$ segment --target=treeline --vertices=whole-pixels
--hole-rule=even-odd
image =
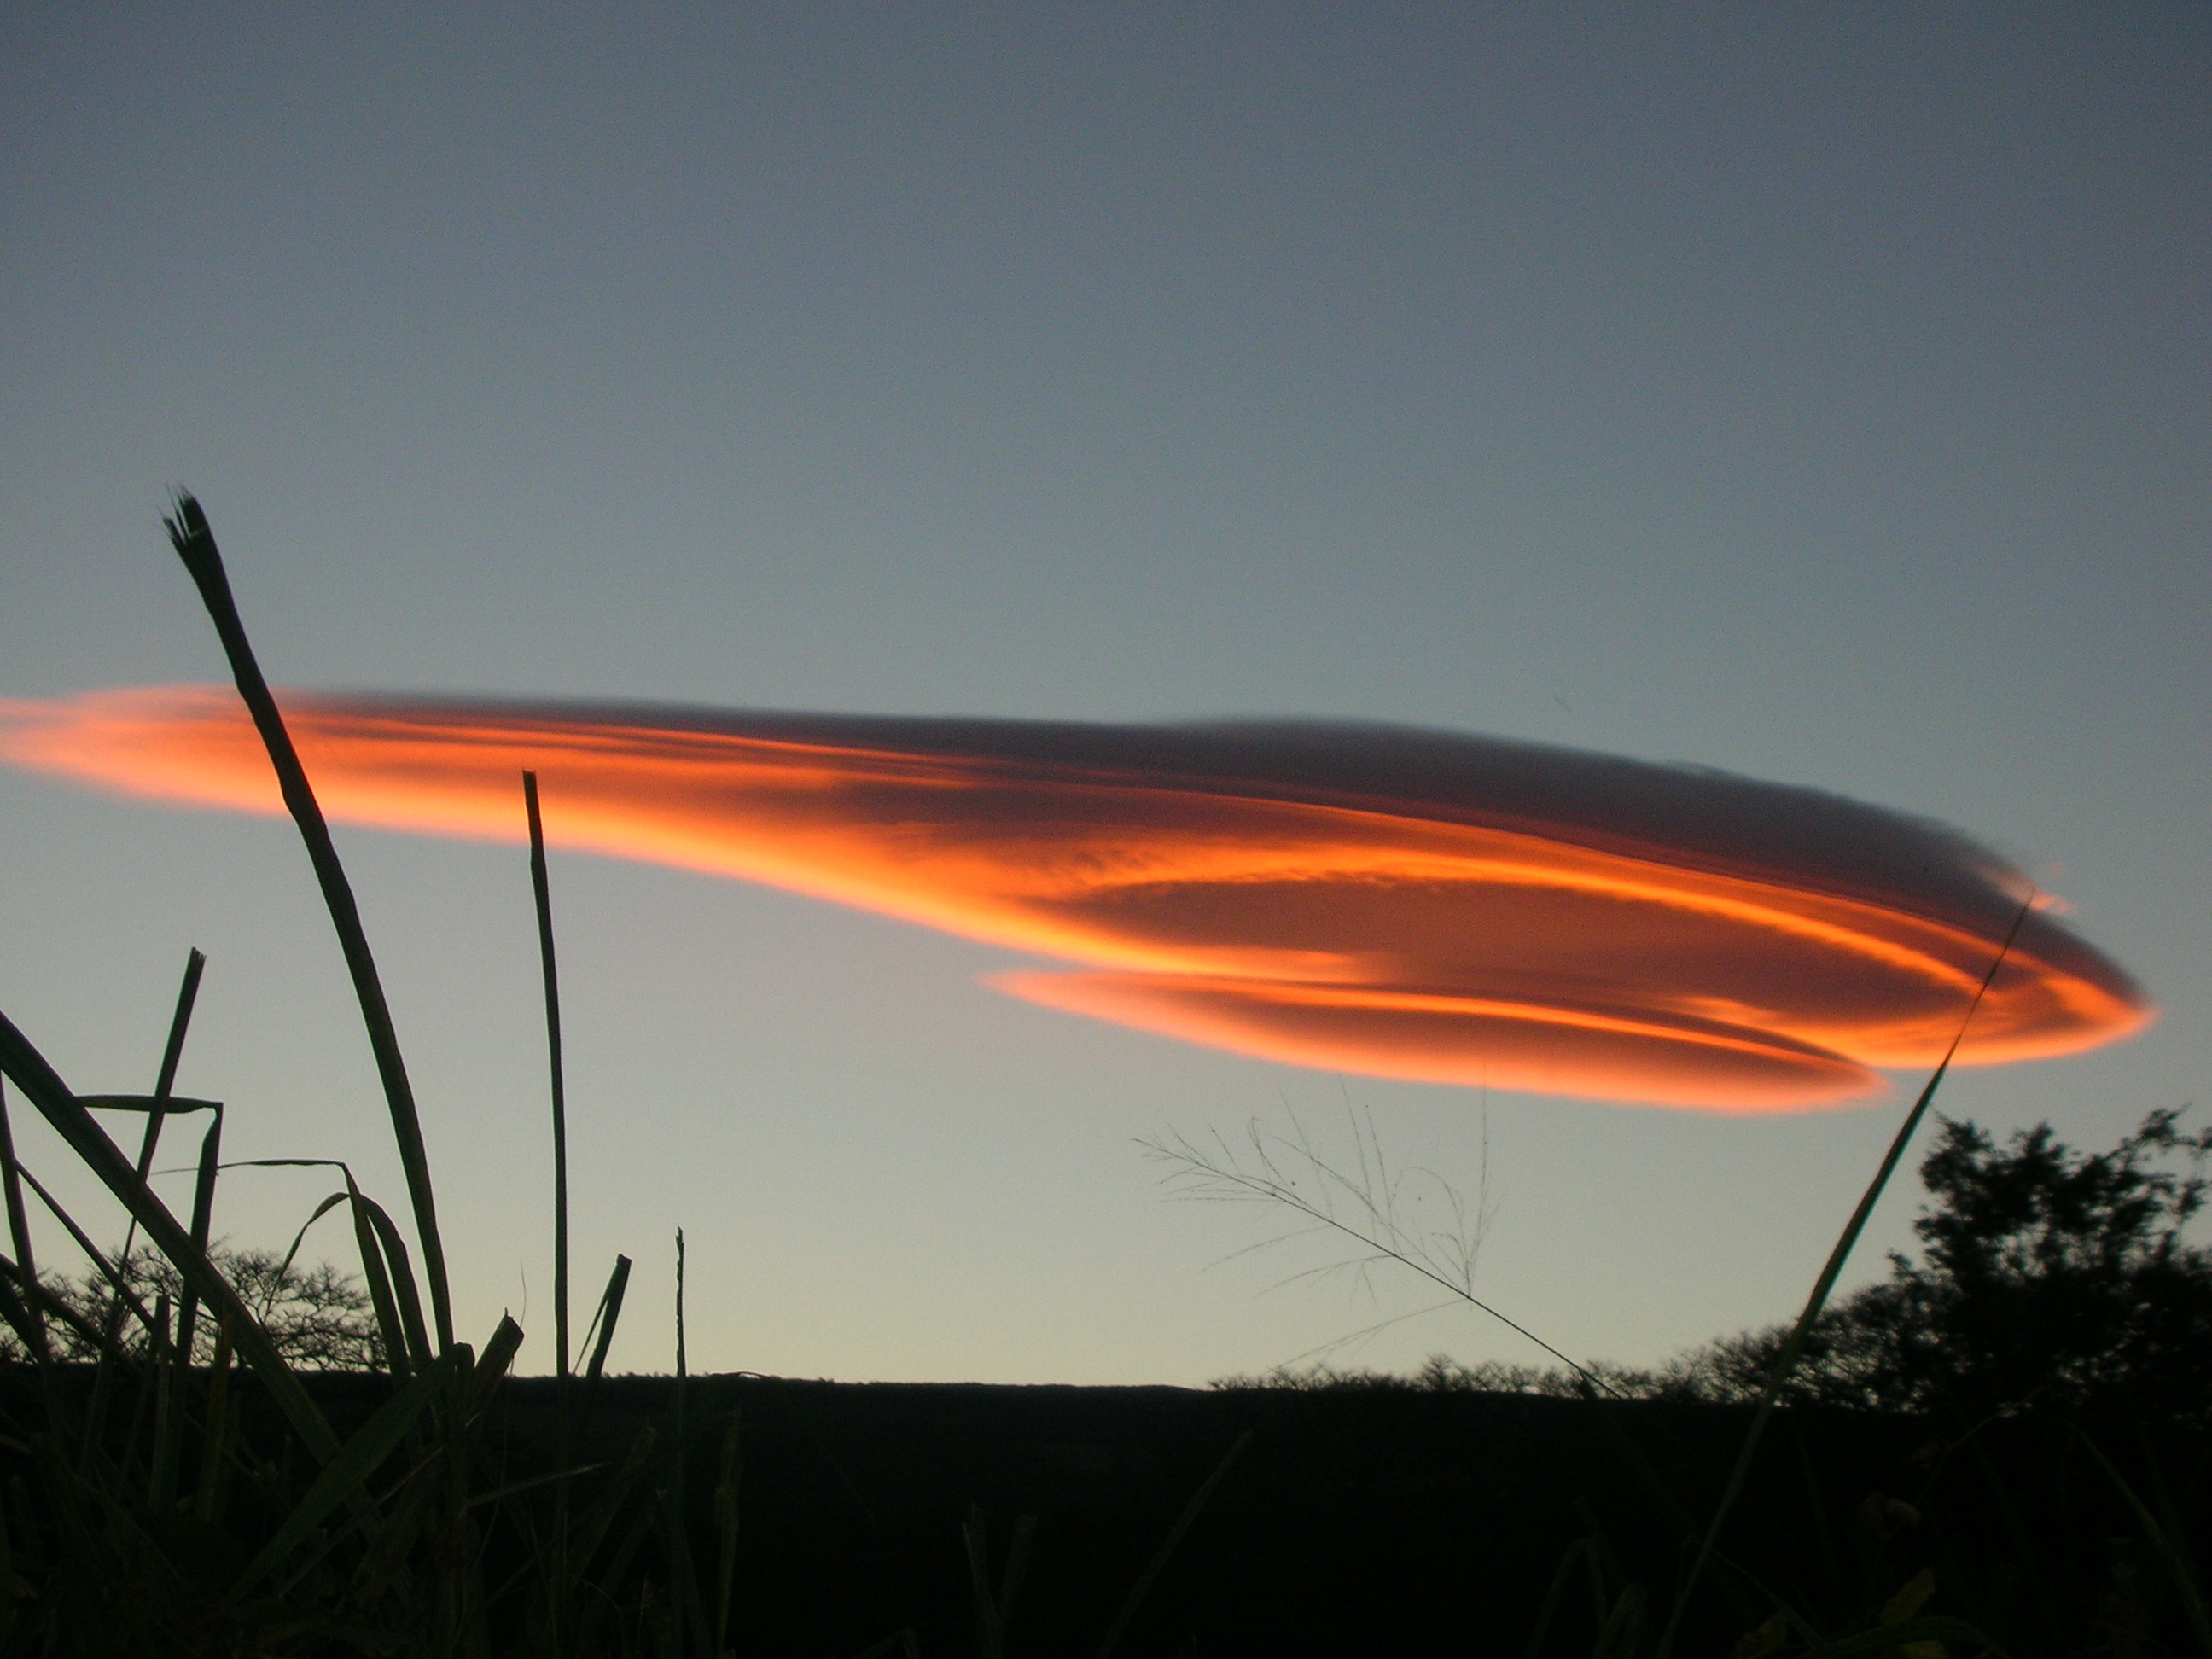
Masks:
[[[2179,1110],[2156,1110],[2107,1152],[2075,1152],[2045,1121],[2000,1144],[1971,1121],[1944,1120],[1919,1171],[1929,1200],[1915,1224],[1920,1255],[1891,1254],[1888,1276],[1838,1301],[1822,1314],[1782,1395],[1784,1402],[1978,1420],[2033,1410],[2124,1414],[2208,1425],[2212,1411],[2212,1250],[2190,1241],[2186,1230],[2205,1205],[2212,1128],[2185,1135]],[[1218,1379],[1216,1388],[1389,1389],[1571,1395],[1592,1389],[1622,1397],[1753,1403],[1769,1385],[1790,1328],[1778,1324],[1712,1340],[1650,1370],[1595,1362],[1577,1370],[1488,1362],[1469,1365],[1440,1354],[1412,1376],[1326,1366]]]

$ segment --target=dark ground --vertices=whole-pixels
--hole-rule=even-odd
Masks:
[[[929,1655],[972,1652],[972,1602],[961,1523],[973,1504],[987,1519],[996,1576],[1016,1516],[1039,1517],[1033,1561],[1013,1616],[1013,1652],[1090,1654],[1185,1505],[1243,1432],[1254,1433],[1147,1595],[1121,1652],[1216,1655],[1520,1653],[1569,1547],[1591,1539],[1610,1594],[1640,1581],[1662,1607],[1698,1528],[1710,1515],[1750,1414],[1724,1407],[1364,1389],[1313,1392],[823,1382],[723,1376],[691,1379],[685,1410],[696,1436],[687,1485],[697,1537],[713,1537],[707,1503],[729,1413],[742,1413],[739,1652],[846,1656],[910,1625]],[[1942,1593],[1929,1610],[2056,1629],[2107,1601],[2133,1521],[2065,1425],[2000,1425],[1952,1454],[1928,1421],[1801,1412],[1777,1419],[1726,1548],[1747,1573],[1842,1627],[1871,1624],[1888,1593],[1925,1565],[1936,1566]],[[647,1424],[665,1424],[672,1382],[627,1376],[604,1383],[584,1455],[613,1460]],[[1723,1650],[1771,1609],[1741,1575],[1724,1574],[1687,1654]],[[498,1410],[521,1464],[552,1431],[551,1384],[525,1378],[506,1385]],[[2201,1442],[2159,1449],[2111,1425],[2102,1441],[2131,1464],[2151,1456],[2204,1519]],[[1591,1583],[1578,1565],[1563,1603],[1554,1652],[1588,1653],[1595,1631]],[[1918,1522],[1869,1499],[1914,1499]]]

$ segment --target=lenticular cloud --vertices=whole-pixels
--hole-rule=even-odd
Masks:
[[[762,881],[1079,966],[1006,974],[993,982],[1031,1002],[1274,1060],[1385,1077],[1724,1110],[1773,1111],[1836,1104],[1882,1091],[1878,1068],[1928,1066],[1942,1055],[2030,888],[2018,871],[1945,827],[1809,790],[1498,739],[1372,726],[1282,721],[1139,726],[287,695],[281,700],[311,779],[332,819],[434,834],[515,841],[524,835],[518,772],[539,772],[549,839],[571,848]],[[229,691],[187,686],[100,692],[59,702],[0,704],[0,761],[137,796],[274,814],[283,809],[258,737]],[[1960,1060],[1987,1063],[2076,1052],[2140,1029],[2148,1006],[2124,972],[2051,918],[2032,914],[1975,1019]]]

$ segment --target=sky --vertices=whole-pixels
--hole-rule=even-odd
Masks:
[[[1366,721],[1717,769],[1950,825],[2066,900],[2063,924],[2139,981],[2158,1016],[2142,1033],[2083,1053],[1959,1071],[1937,1103],[2001,1133],[2046,1118],[2085,1147],[2201,1096],[2212,1048],[2212,770],[2202,735],[2211,695],[2211,21],[2201,9],[1032,7],[399,9],[9,9],[0,41],[0,699],[224,681],[222,653],[159,521],[179,485],[205,505],[264,669],[278,686],[405,698],[1048,722]],[[992,982],[1061,965],[1035,951],[723,875],[561,847],[550,871],[564,994],[579,1325],[616,1251],[638,1262],[611,1364],[672,1365],[673,1231],[685,1230],[692,1366],[852,1379],[1194,1383],[1329,1352],[1342,1364],[1543,1358],[1514,1333],[1388,1274],[1309,1273],[1352,1255],[1266,1207],[1178,1201],[1141,1140],[1303,1133],[1334,1158],[1368,1124],[1421,1217],[1449,1215],[1446,1183],[1486,1218],[1474,1281],[1484,1298],[1569,1354],[1637,1364],[1795,1311],[1921,1079],[1898,1068],[1871,1102],[1790,1114],[1697,1111],[1366,1074],[1206,1046],[1002,994]],[[328,921],[291,825],[0,769],[0,1006],[82,1093],[149,1090],[187,950],[210,959],[177,1087],[227,1102],[229,1157],[343,1157],[396,1212],[404,1196],[374,1071]],[[542,1005],[526,860],[514,844],[338,826],[422,1108],[464,1337],[514,1311],[550,1367],[551,1248]],[[217,1231],[280,1249],[329,1186],[313,1171],[230,1173]],[[26,1160],[107,1230],[112,1217],[10,1094]],[[1850,1279],[1909,1242],[1917,1188],[1884,1201]]]

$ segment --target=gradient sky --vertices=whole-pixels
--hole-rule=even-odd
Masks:
[[[1273,714],[1392,720],[1708,765],[1935,817],[1998,848],[2074,903],[2071,925],[2141,978],[2162,1013],[2146,1035],[2083,1056],[1959,1074],[1940,1103],[2000,1130],[2050,1117],[2077,1144],[2107,1145],[2148,1109],[2199,1098],[2212,1053],[2212,704],[2211,20],[2201,7],[2038,9],[695,8],[493,14],[282,8],[9,9],[0,47],[0,697],[222,678],[221,652],[157,522],[173,484],[206,504],[268,674],[281,685],[884,714],[1129,720]],[[1387,1152],[1474,1190],[1489,1134],[1486,1297],[1567,1352],[1635,1362],[1794,1310],[1917,1080],[1871,1109],[1734,1119],[1352,1078],[1211,1052],[1005,998],[982,982],[1029,958],[781,892],[581,854],[556,854],[581,1286],[623,1249],[639,1264],[615,1364],[666,1368],[672,1228],[690,1238],[693,1365],[841,1377],[1187,1382],[1284,1361],[1425,1299],[1389,1279],[1273,1285],[1328,1251],[1228,1257],[1280,1218],[1164,1198],[1135,1138],[1303,1122],[1341,1148],[1347,1107],[1369,1108]],[[83,1091],[147,1089],[187,947],[211,957],[179,1090],[229,1101],[234,1156],[344,1156],[395,1209],[403,1195],[365,1041],[297,836],[282,821],[158,807],[0,771],[0,1005]],[[422,1104],[465,1335],[513,1308],[550,1364],[549,1163],[527,867],[513,848],[340,830]],[[1449,1310],[1400,1324],[1346,1358],[1540,1357],[1477,1314]],[[240,1243],[281,1243],[324,1189],[312,1176],[237,1173],[217,1220]],[[1881,1212],[1858,1273],[1907,1237],[1913,1191]]]

